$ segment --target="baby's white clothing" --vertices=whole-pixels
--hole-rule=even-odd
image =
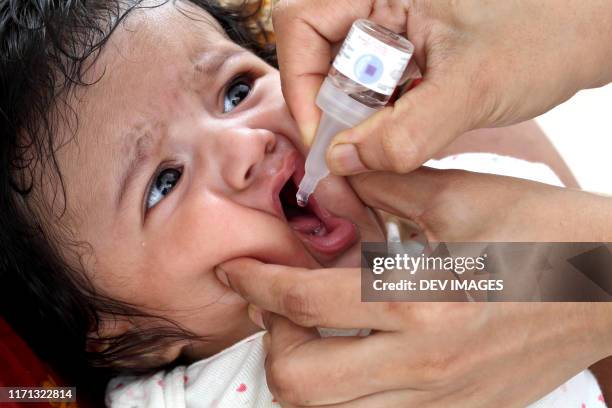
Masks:
[[[186,366],[179,366],[168,372],[161,371],[147,377],[117,377],[107,385],[106,400],[107,406],[113,408],[232,408],[237,407],[260,408],[280,408],[267,386],[264,366],[265,356],[262,340],[263,332],[259,332],[221,352],[211,357]],[[562,185],[555,174],[545,165],[491,154],[476,153],[455,156],[439,161],[430,161],[426,165],[439,168],[460,168],[468,170],[521,177],[551,184]],[[528,408],[602,408],[606,407],[599,385],[590,371],[586,370],[580,373],[552,392],[533,404]]]
[[[262,339],[264,332],[260,332],[207,359],[199,361],[188,366],[179,366],[168,372],[161,372],[145,377],[119,377],[112,380],[107,387],[106,402],[107,406],[113,408],[280,408],[266,384],[264,366],[265,356]],[[548,395],[531,405],[530,408],[606,408],[597,379],[586,369]]]
[[[266,384],[264,364],[265,356],[262,339],[264,332],[260,332],[211,357],[186,366],[179,366],[169,372],[160,371],[149,377],[119,377],[112,380],[107,387],[106,406],[114,408],[183,408],[190,407],[215,408],[248,407],[258,408],[269,407],[280,407],[275,401]]]

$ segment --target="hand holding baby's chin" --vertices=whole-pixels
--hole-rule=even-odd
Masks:
[[[218,273],[233,289],[250,302],[249,313],[254,322],[269,331],[264,337],[267,383],[274,396],[286,407],[338,404],[348,407],[421,406],[524,406],[540,397],[592,362],[604,356],[606,352],[589,333],[575,333],[578,321],[588,316],[590,327],[603,328],[607,324],[596,317],[602,313],[575,313],[581,308],[596,308],[602,305],[550,304],[489,303],[468,303],[360,302],[361,272],[359,268],[309,270],[278,265],[269,265],[250,259],[238,259],[221,265]],[[320,337],[315,327],[372,328],[374,333],[366,337]],[[553,340],[560,332],[580,340],[569,346]],[[525,343],[533,325],[538,325],[541,337]],[[568,348],[576,358],[570,363],[557,357]],[[539,378],[537,382],[523,382],[523,378]],[[509,387],[519,392],[505,393]],[[477,394],[469,391],[479,389]]]
[[[607,355],[608,350],[596,341],[597,337],[574,329],[587,326],[603,332],[610,326],[604,304],[571,304],[465,303],[361,302],[361,268],[309,269],[266,264],[250,259],[238,259],[220,265],[217,271],[219,278],[250,303],[249,314],[254,322],[269,331],[264,338],[267,351],[266,369],[268,385],[275,396],[285,407],[336,404],[349,407],[392,406],[490,406],[525,405],[536,400],[585,367]],[[552,240],[550,233],[562,238],[565,232],[530,220],[535,206],[552,207],[560,190],[554,187],[512,178],[459,171],[442,171],[423,168],[406,175],[370,173],[352,177],[350,183],[366,205],[415,221],[430,240],[463,242],[516,240],[516,224],[525,226],[518,240]],[[316,330],[317,326],[344,329],[373,329],[371,336],[321,338]],[[575,226],[569,230],[589,241],[589,221],[577,216]],[[569,346],[555,340],[560,334],[578,340]],[[534,325],[538,326],[539,338],[526,342]],[[577,357],[569,364],[558,357],[563,352]],[[580,214],[568,204],[558,211]],[[523,382],[523,378],[539,378],[537,382]],[[585,195],[579,201],[600,199]],[[503,392],[509,388],[518,390],[512,393]]]

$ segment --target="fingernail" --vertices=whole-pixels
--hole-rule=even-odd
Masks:
[[[306,147],[310,147],[315,137],[317,126],[318,125],[304,125],[301,129],[302,141]]]
[[[229,281],[227,276],[226,272],[222,270],[218,265],[215,269],[215,273],[219,281],[223,283],[225,286],[230,287]]]
[[[359,156],[359,154],[356,148],[353,144],[340,144],[333,147],[329,155],[330,166],[332,173],[339,175],[348,175],[360,173],[368,170],[362,162]]]
[[[258,307],[251,304],[249,304],[247,310],[249,317],[254,324],[265,330],[265,326],[263,320],[263,315],[261,311]]]

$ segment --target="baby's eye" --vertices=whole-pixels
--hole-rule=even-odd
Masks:
[[[247,97],[250,92],[252,87],[251,83],[247,80],[243,78],[236,81],[227,88],[226,93],[224,97],[223,108],[223,112],[227,113],[231,111]]]
[[[166,195],[170,193],[178,182],[182,174],[180,170],[170,168],[162,171],[158,174],[151,187],[148,193],[146,205],[147,210],[151,208],[161,201]]]

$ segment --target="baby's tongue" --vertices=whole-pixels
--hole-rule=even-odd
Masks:
[[[320,219],[314,215],[300,215],[290,219],[289,224],[291,228],[299,232],[306,234],[315,234],[325,228],[324,227]]]

